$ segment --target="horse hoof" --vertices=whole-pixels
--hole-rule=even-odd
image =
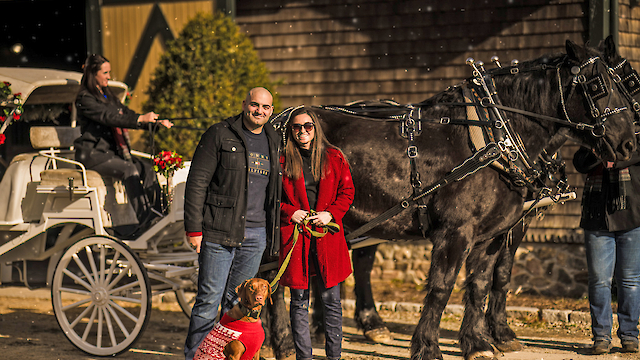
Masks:
[[[516,339],[502,343],[496,344],[495,345],[495,346],[499,351],[504,352],[513,352],[520,351],[523,349],[523,345]]]
[[[371,329],[373,330],[365,331],[364,334],[365,338],[372,342],[385,344],[389,344],[392,340],[390,331],[386,328]]]
[[[493,352],[489,351],[480,351],[482,352],[478,352],[471,354],[468,358],[467,356],[466,360],[492,360],[496,359]]]

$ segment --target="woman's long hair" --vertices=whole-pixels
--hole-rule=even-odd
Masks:
[[[86,60],[83,66],[83,75],[81,81],[81,92],[83,88],[102,102],[106,103],[118,98],[112,93],[109,87],[99,89],[98,84],[96,80],[96,76],[104,63],[109,62],[106,58],[101,55],[95,54],[91,54]],[[107,94],[107,98],[103,97]]]
[[[292,122],[295,117],[302,114],[306,114],[311,118],[314,125],[314,137],[310,145],[311,155],[311,171],[315,181],[319,181],[325,174],[326,160],[327,156],[326,152],[327,148],[331,148],[338,149],[330,144],[326,138],[317,114],[311,110],[303,107],[295,111],[291,114],[286,126],[286,145],[284,149],[285,164],[284,168],[284,172],[287,177],[297,180],[303,175],[303,163],[298,144],[295,140],[292,128]]]

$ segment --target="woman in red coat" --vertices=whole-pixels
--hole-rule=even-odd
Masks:
[[[325,312],[326,355],[328,359],[339,359],[341,355],[342,327],[342,312],[339,283],[345,280],[352,272],[350,259],[341,221],[354,199],[354,188],[348,163],[341,151],[326,140],[316,114],[304,107],[293,112],[286,128],[286,144],[280,161],[284,170],[281,209],[281,243],[280,262],[282,263],[294,244],[294,231],[296,226],[301,229],[287,268],[280,281],[282,285],[290,287],[291,293],[290,313],[297,360],[313,359],[308,317],[310,278],[314,275],[320,290]],[[334,232],[328,232],[324,237],[313,237],[303,224],[313,230],[321,231],[332,221],[341,228]],[[312,215],[309,210],[316,210]]]

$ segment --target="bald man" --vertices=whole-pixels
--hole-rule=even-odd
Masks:
[[[267,89],[258,87],[250,90],[242,104],[242,113],[211,126],[202,136],[193,156],[185,191],[184,224],[188,241],[199,254],[198,294],[192,311],[189,329],[185,345],[185,356],[187,360],[192,360],[199,345],[215,324],[220,304],[222,315],[237,303],[235,288],[248,279],[256,276],[264,250],[269,249],[270,256],[276,256],[279,232],[277,226],[279,218],[281,175],[279,163],[279,138],[268,120],[273,112],[273,97]]]

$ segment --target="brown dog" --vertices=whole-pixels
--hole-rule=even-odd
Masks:
[[[193,360],[225,359],[236,360],[259,359],[259,351],[265,337],[260,318],[260,311],[265,304],[267,297],[271,302],[271,287],[265,279],[253,278],[244,282],[235,289],[241,301],[228,311],[205,338],[197,350]]]

